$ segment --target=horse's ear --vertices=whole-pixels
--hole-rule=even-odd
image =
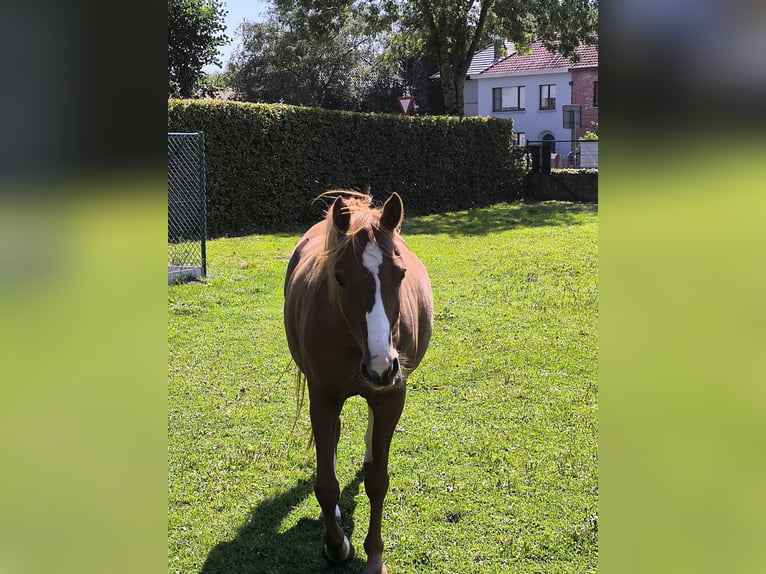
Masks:
[[[381,226],[393,232],[400,227],[403,217],[403,203],[401,198],[395,191],[386,201],[384,204],[380,220]]]
[[[338,196],[331,207],[332,221],[335,228],[342,234],[344,234],[348,231],[350,223],[350,212],[346,207],[342,197]]]

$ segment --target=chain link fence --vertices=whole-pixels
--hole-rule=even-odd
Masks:
[[[168,133],[168,284],[189,277],[193,278],[206,276],[206,211],[204,137],[202,133]]]

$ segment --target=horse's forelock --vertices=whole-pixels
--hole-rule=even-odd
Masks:
[[[372,196],[352,191],[344,191],[334,190],[321,195],[335,196],[340,195],[344,198],[344,205],[342,209],[348,210],[350,217],[349,228],[345,234],[338,233],[333,224],[332,209],[328,209],[325,216],[326,224],[325,254],[328,259],[334,259],[335,255],[346,247],[349,243],[357,241],[360,234],[363,230],[368,229],[367,239],[374,241],[373,227],[377,227],[380,219],[381,209],[372,207]]]

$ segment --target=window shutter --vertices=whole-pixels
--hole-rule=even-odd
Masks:
[[[521,110],[526,108],[525,88],[526,87],[522,86],[518,88],[519,93],[519,97],[518,99],[519,101],[518,106]]]

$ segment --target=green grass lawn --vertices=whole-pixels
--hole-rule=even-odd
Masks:
[[[409,379],[406,406],[392,443],[389,492],[383,515],[384,560],[392,573],[507,572],[583,573],[596,571],[598,534],[597,371],[597,206],[552,202],[532,205],[512,204],[404,220],[403,236],[430,272],[435,304],[434,336],[422,365]],[[294,371],[284,337],[282,321],[282,286],[287,260],[299,233],[214,240],[208,243],[208,280],[169,287],[169,473],[169,573],[302,573],[330,571],[320,556],[319,507],[313,495],[314,451],[307,448],[309,424],[305,407],[295,429]],[[365,401],[355,396],[345,404],[337,468],[345,530],[357,550],[356,559],[337,572],[361,572],[369,511],[361,474],[367,413]]]

